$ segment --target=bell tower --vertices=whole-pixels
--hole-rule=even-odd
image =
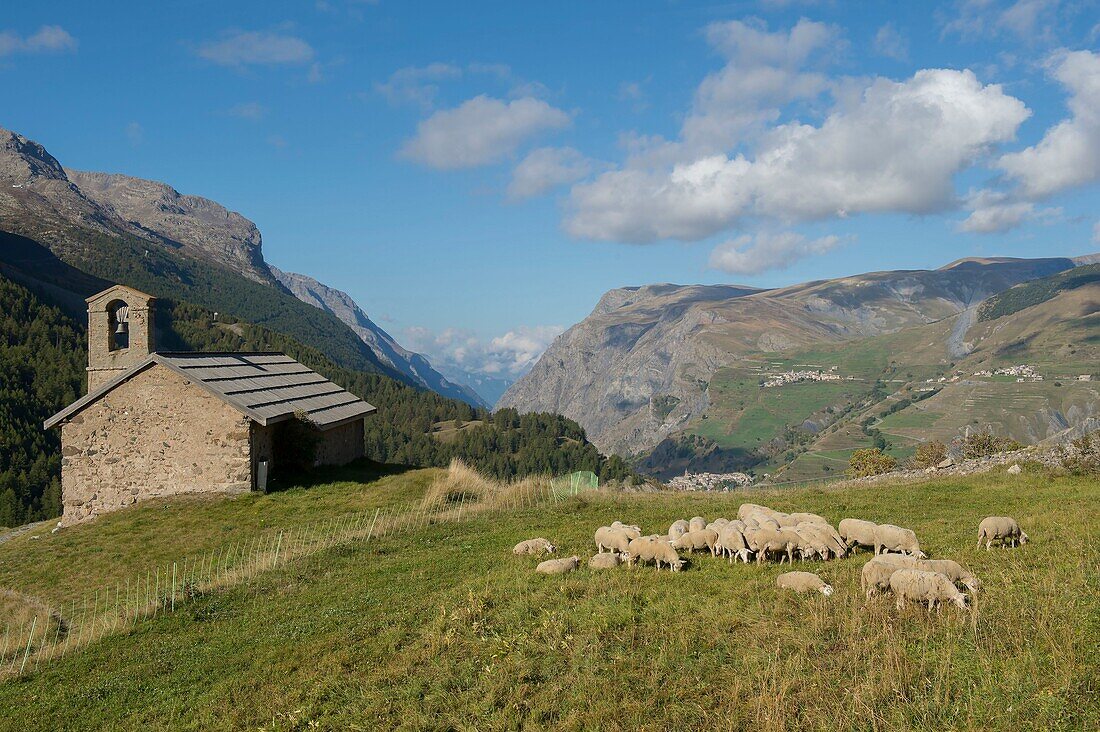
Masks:
[[[88,299],[88,388],[91,392],[142,362],[155,350],[154,339],[155,327],[154,322],[155,300],[153,296],[122,285],[116,285]]]

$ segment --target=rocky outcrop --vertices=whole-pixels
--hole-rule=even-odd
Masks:
[[[147,236],[158,237],[170,246],[185,249],[185,254],[227,267],[252,280],[270,284],[273,280],[261,253],[261,234],[253,222],[215,202],[198,196],[182,194],[164,183],[118,174],[79,171],[66,169],[65,173],[84,195]]]
[[[579,422],[599,449],[624,455],[642,454],[681,429],[707,409],[707,385],[715,371],[748,353],[781,351],[813,344],[883,334],[952,317],[1016,283],[1070,269],[1075,264],[1068,258],[963,260],[941,269],[873,273],[764,291],[739,286],[682,286],[667,284],[613,290],[604,295],[589,316],[556,339],[532,370],[508,391],[497,405],[527,411],[557,411]]]
[[[422,355],[405,349],[384,330],[374,323],[352,298],[345,292],[329,287],[306,275],[284,272],[274,267],[269,267],[272,273],[280,283],[299,299],[332,314],[350,327],[363,342],[385,363],[409,377],[414,383],[445,396],[461,400],[473,405],[483,407],[490,407],[470,388],[450,381],[432,367],[429,361]]]

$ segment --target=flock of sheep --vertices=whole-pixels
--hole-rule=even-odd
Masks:
[[[773,558],[793,564],[795,555],[802,561],[846,556],[858,547],[872,549],[876,555],[862,567],[861,588],[868,598],[882,591],[894,594],[899,610],[908,602],[926,603],[929,610],[948,602],[966,610],[968,597],[959,588],[975,594],[980,586],[977,578],[959,563],[949,559],[928,559],[912,529],[848,518],[835,528],[823,517],[810,513],[783,513],[758,504],[745,503],[739,507],[737,520],[721,518],[708,522],[702,517],[674,521],[666,534],[642,535],[640,527],[617,521],[597,529],[593,537],[598,552],[587,561],[591,569],[610,569],[622,565],[653,563],[658,571],[663,567],[679,572],[685,563],[679,552],[708,551],[714,557],[760,563]],[[995,541],[1006,547],[1027,543],[1028,537],[1012,517],[989,517],[981,521],[978,532],[978,548],[984,542],[988,551]],[[800,593],[817,591],[828,597],[834,589],[813,572],[794,571],[779,575],[777,585]],[[513,548],[514,555],[539,555],[556,553],[557,547],[544,537],[522,541]],[[541,561],[535,571],[545,574],[564,574],[580,567],[579,556]]]

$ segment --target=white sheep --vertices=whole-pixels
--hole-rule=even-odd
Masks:
[[[706,549],[711,552],[713,557],[716,553],[716,546],[718,539],[718,534],[712,529],[703,528],[698,530],[690,531],[680,537],[676,540],[670,543],[674,549],[681,549],[691,551]]]
[[[530,539],[517,543],[513,549],[514,555],[531,555],[552,554],[556,551],[557,547],[548,540],[540,537],[538,538]]]
[[[875,543],[875,553],[898,552],[903,553],[923,559],[927,556],[920,549],[919,543],[915,534],[912,530],[888,524],[880,524],[875,527],[874,535]]]
[[[830,525],[813,522],[802,522],[795,527],[795,531],[808,534],[824,544],[828,553],[838,557],[846,556],[847,548],[845,543]],[[827,554],[821,558],[828,558]]]
[[[971,593],[976,593],[980,587],[980,582],[972,573],[956,561],[948,559],[927,559],[919,562],[919,568],[929,571],[935,571],[946,576],[957,585],[965,586]]]
[[[536,572],[550,575],[563,574],[576,570],[579,566],[579,556],[573,556],[568,558],[546,560],[538,564],[536,568]]]
[[[620,521],[613,521],[610,528],[615,528],[621,530],[628,535],[631,539],[641,536],[641,530],[639,526],[635,525],[629,525],[625,524]]]
[[[729,563],[732,564],[734,556],[740,557],[743,563],[747,563],[750,551],[747,543],[742,531],[738,529],[734,522],[732,522],[724,527],[719,535],[717,546],[719,553],[723,554],[729,558]]]
[[[877,525],[872,522],[858,519],[848,518],[842,520],[839,525],[839,533],[849,550],[857,546],[875,548],[874,531]]]
[[[597,529],[594,535],[594,539],[600,554],[606,549],[612,551],[626,552],[631,538],[624,530],[604,526]]]
[[[918,560],[904,555],[893,554],[877,556],[865,563],[861,571],[861,588],[868,599],[879,592],[883,592],[889,589],[890,577],[897,571],[901,569],[920,569]]]
[[[798,523],[812,523],[828,525],[828,521],[823,517],[817,514],[801,512],[796,512],[789,514],[796,519]]]
[[[778,520],[774,515],[756,514],[751,514],[746,520],[746,522],[751,521],[761,528],[770,528],[776,530],[782,528]]]
[[[622,556],[623,560],[628,566],[632,566],[636,562],[644,563],[653,559],[650,546],[661,539],[657,537],[640,537],[630,541],[628,545],[627,550]]]
[[[652,553],[652,557],[656,564],[657,571],[660,571],[662,564],[667,565],[672,572],[679,572],[682,568],[684,563],[670,543],[658,540],[654,542],[650,548]]]
[[[800,538],[798,549],[802,561],[816,557],[826,561],[830,557],[831,549],[824,537],[817,533],[810,524],[801,524],[790,529]]]
[[[994,541],[1000,541],[1002,547],[1010,546],[1015,547],[1019,544],[1026,544],[1030,538],[1022,530],[1016,520],[1010,517],[1003,516],[999,517],[987,517],[980,522],[978,533],[978,540],[976,548],[980,548],[984,539],[988,551]]]
[[[748,503],[744,503],[739,506],[738,511],[738,519],[745,520],[747,516],[757,513],[769,516],[773,515],[777,512],[768,507],[756,504]]]
[[[827,584],[817,575],[809,572],[794,571],[782,574],[777,577],[777,586],[782,589],[789,589],[799,593],[817,591],[827,597],[834,593],[833,587]]]
[[[671,540],[675,540],[691,529],[688,521],[681,519],[674,522],[669,528],[668,533],[668,538]]]
[[[781,529],[761,528],[754,536],[756,559],[758,564],[765,560],[769,553],[776,552],[780,553],[780,564],[783,560],[784,554],[789,562],[793,564],[793,554],[800,544],[801,538],[790,529]]]
[[[696,531],[705,529],[707,525],[706,519],[700,516],[695,516],[689,520],[689,531]]]
[[[720,534],[723,527],[729,523],[729,520],[724,518],[717,518],[707,524],[705,528],[713,530]]]
[[[899,569],[890,576],[890,588],[896,598],[897,609],[902,609],[907,601],[927,603],[929,611],[935,606],[947,601],[952,602],[963,610],[967,610],[967,596],[958,590],[949,578],[939,573],[917,569]]]
[[[589,559],[588,564],[589,568],[594,569],[612,569],[618,567],[621,563],[621,555],[614,552],[594,555]]]

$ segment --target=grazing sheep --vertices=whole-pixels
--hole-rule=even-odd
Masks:
[[[627,533],[620,529],[616,529],[609,527],[601,527],[594,533],[594,539],[600,554],[606,549],[612,551],[626,552],[631,539]]]
[[[848,518],[841,521],[839,525],[839,533],[849,550],[857,546],[872,548],[876,546],[874,535],[874,531],[877,525],[873,522]]]
[[[721,533],[722,528],[728,524],[730,520],[723,518],[717,518],[707,524],[705,528],[713,530],[717,532],[717,533]]]
[[[620,530],[627,534],[631,539],[641,536],[641,530],[639,526],[635,525],[628,525],[624,524],[620,521],[615,521],[611,524],[611,528],[615,528]]]
[[[733,527],[742,532],[746,529],[747,525],[745,522],[739,519],[731,521],[725,526],[729,527]]]
[[[980,587],[980,582],[971,572],[954,560],[943,559],[925,560],[919,562],[919,568],[928,571],[934,571],[947,576],[954,584],[964,586],[972,593],[976,593]]]
[[[783,528],[775,517],[771,515],[757,514],[753,514],[748,517],[747,521],[752,521],[761,528],[769,528],[776,530]]]
[[[1000,541],[1002,547],[1011,546],[1016,547],[1018,543],[1022,545],[1028,543],[1029,537],[1022,530],[1014,518],[1001,516],[1003,517],[987,517],[980,522],[978,533],[978,540],[976,548],[980,548],[984,539],[988,551],[994,541]]]
[[[844,556],[847,552],[846,545],[832,527],[827,524],[823,524],[812,522],[802,522],[795,527],[796,531],[807,534],[824,544],[828,553],[838,557]],[[828,559],[827,555],[822,558]]]
[[[827,597],[833,594],[833,587],[827,584],[817,575],[810,572],[794,571],[782,574],[777,577],[777,586],[782,589],[789,589],[799,593],[817,591]]]
[[[656,564],[657,570],[659,572],[663,563],[667,565],[671,571],[676,572],[681,570],[684,563],[670,543],[663,541],[654,541],[651,547],[652,557]]]
[[[732,522],[724,527],[719,535],[717,546],[718,551],[729,558],[729,563],[732,564],[734,556],[740,557],[743,563],[747,563],[750,551],[743,533]]]
[[[756,504],[748,503],[744,503],[739,506],[738,511],[738,518],[744,520],[749,516],[753,514],[762,514],[770,517],[778,512],[768,507]]]
[[[689,531],[670,544],[675,549],[681,549],[691,551],[706,549],[710,551],[713,557],[716,553],[716,546],[718,539],[718,533],[711,529],[704,528],[699,530]]]
[[[623,560],[628,566],[632,566],[636,562],[644,562],[653,560],[651,546],[662,539],[658,537],[640,537],[630,541],[627,550],[622,556]]]
[[[890,588],[890,579],[893,573],[901,569],[920,569],[918,561],[905,555],[882,555],[872,559],[865,563],[861,571],[861,588],[868,599],[879,592],[884,592]]]
[[[813,524],[818,527],[819,531],[826,535],[831,545],[834,545],[837,556],[842,557],[847,555],[849,548],[847,544],[836,529],[829,524]]]
[[[700,516],[695,516],[689,520],[689,531],[696,531],[705,529],[707,525],[706,519]]]
[[[668,533],[668,538],[671,540],[675,540],[691,529],[690,528],[689,522],[681,519],[674,522],[670,527]]]
[[[939,573],[916,569],[900,569],[891,576],[889,582],[890,588],[896,597],[896,609],[902,609],[907,601],[927,603],[929,611],[935,606],[947,601],[952,602],[963,610],[967,610],[967,596],[958,590],[949,578]]]
[[[528,555],[553,554],[557,548],[549,540],[540,537],[523,541],[515,545],[512,552],[516,555]]]
[[[899,552],[922,559],[927,557],[921,550],[916,535],[912,530],[888,524],[876,525],[874,533],[876,555],[888,552]]]
[[[620,553],[607,553],[594,555],[589,559],[588,564],[589,568],[594,569],[612,569],[618,567],[621,563]]]
[[[824,538],[813,530],[812,525],[808,524],[802,524],[791,529],[800,539],[798,546],[800,559],[804,561],[808,559],[819,558],[825,561],[829,558],[831,551]]]
[[[538,564],[535,572],[552,575],[563,574],[576,570],[579,566],[579,556],[573,556],[568,558],[546,560]]]
[[[799,523],[812,523],[828,525],[828,521],[823,517],[817,514],[800,512],[796,512],[789,514]]]
[[[778,513],[773,516],[774,521],[777,522],[780,528],[794,528],[799,522],[793,515],[784,513]]]
[[[780,552],[780,564],[783,560],[783,555],[785,555],[789,563],[793,563],[793,555],[801,540],[799,536],[789,529],[776,529],[762,528],[754,536],[756,556],[756,562],[760,563],[766,559],[769,553]]]

